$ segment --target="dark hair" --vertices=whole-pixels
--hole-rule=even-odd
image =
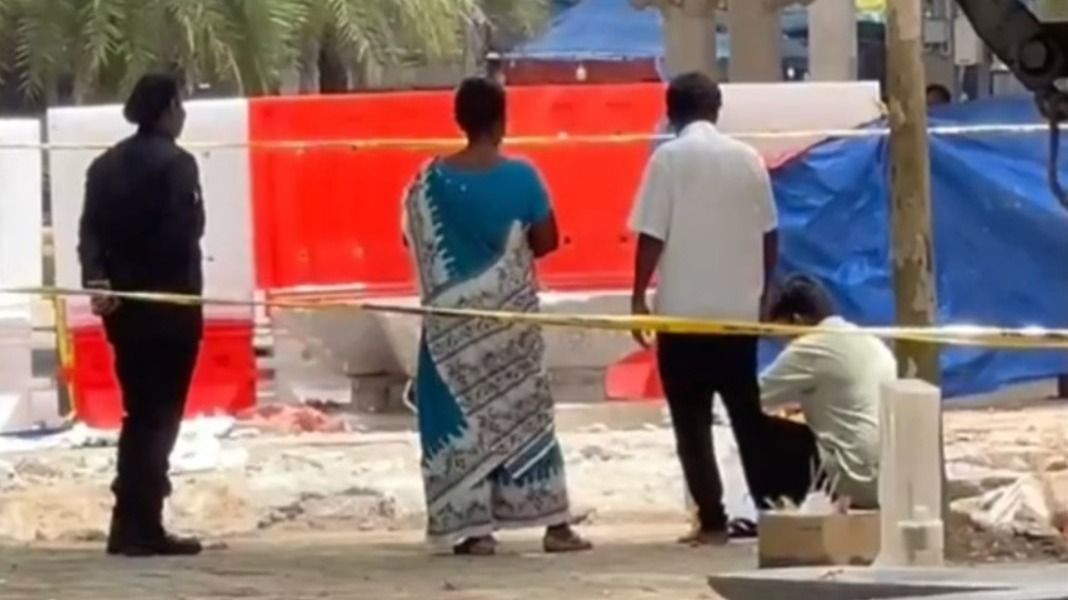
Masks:
[[[713,121],[717,120],[722,106],[722,93],[718,84],[707,75],[700,72],[694,72],[681,75],[672,80],[667,91],[667,109],[669,119],[674,126],[684,126],[696,120],[708,119]]]
[[[929,96],[933,95],[937,96],[937,99],[943,103],[948,103],[952,102],[952,94],[946,86],[939,84],[931,84],[926,87],[926,95]]]
[[[805,320],[818,322],[836,313],[833,299],[824,286],[814,278],[806,275],[795,275],[790,277],[778,287],[769,310],[769,318],[773,321],[791,320],[795,315]]]
[[[142,129],[153,127],[173,103],[181,98],[180,85],[178,79],[171,74],[146,74],[138,80],[126,102],[123,113],[126,120]]]
[[[494,128],[506,120],[506,95],[504,87],[497,81],[483,77],[474,77],[463,80],[456,94],[454,110],[456,122],[470,139],[486,136],[492,132]]]

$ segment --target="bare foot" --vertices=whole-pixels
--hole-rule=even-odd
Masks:
[[[589,551],[593,549],[593,544],[579,535],[568,525],[561,525],[548,528],[543,541],[543,548],[546,553],[572,553]]]

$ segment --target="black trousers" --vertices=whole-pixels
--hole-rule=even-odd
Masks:
[[[125,337],[112,339],[116,372],[120,383],[125,414],[119,439],[116,478],[112,487],[116,497],[115,515],[127,530],[136,531],[138,535],[153,536],[162,532],[162,510],[164,499],[172,492],[168,475],[170,454],[175,446],[200,346],[199,337],[190,336],[186,338],[151,338]]]
[[[765,485],[765,493],[776,502],[786,498],[796,505],[800,505],[818,480],[814,479],[819,473],[820,459],[815,435],[807,425],[783,418],[766,416],[766,455],[765,466],[768,479]]]
[[[710,531],[725,531],[728,521],[723,502],[723,487],[714,451],[712,436],[714,395],[719,394],[725,404],[738,445],[749,490],[757,504],[775,493],[767,486],[771,480],[767,461],[766,443],[767,419],[761,408],[758,382],[757,339],[750,337],[692,335],[659,335],[657,349],[659,370],[671,415],[678,453],[689,491],[697,506],[701,527]]]

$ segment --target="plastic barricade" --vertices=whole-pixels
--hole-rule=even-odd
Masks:
[[[207,323],[185,412],[187,418],[221,413],[236,414],[254,406],[256,398],[256,369],[253,355],[248,349],[252,346],[253,327],[244,321],[218,321]],[[101,327],[77,327],[72,330],[74,359],[74,366],[70,373],[75,390],[75,415],[91,427],[108,429],[120,426],[124,414],[117,379],[115,375],[112,350]]]

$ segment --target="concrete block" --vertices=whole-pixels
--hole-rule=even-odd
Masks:
[[[766,512],[761,514],[759,522],[759,567],[764,568],[775,568],[805,566],[870,565],[875,559],[880,549],[880,522],[878,512],[866,511],[847,514],[813,515],[783,512]]]

